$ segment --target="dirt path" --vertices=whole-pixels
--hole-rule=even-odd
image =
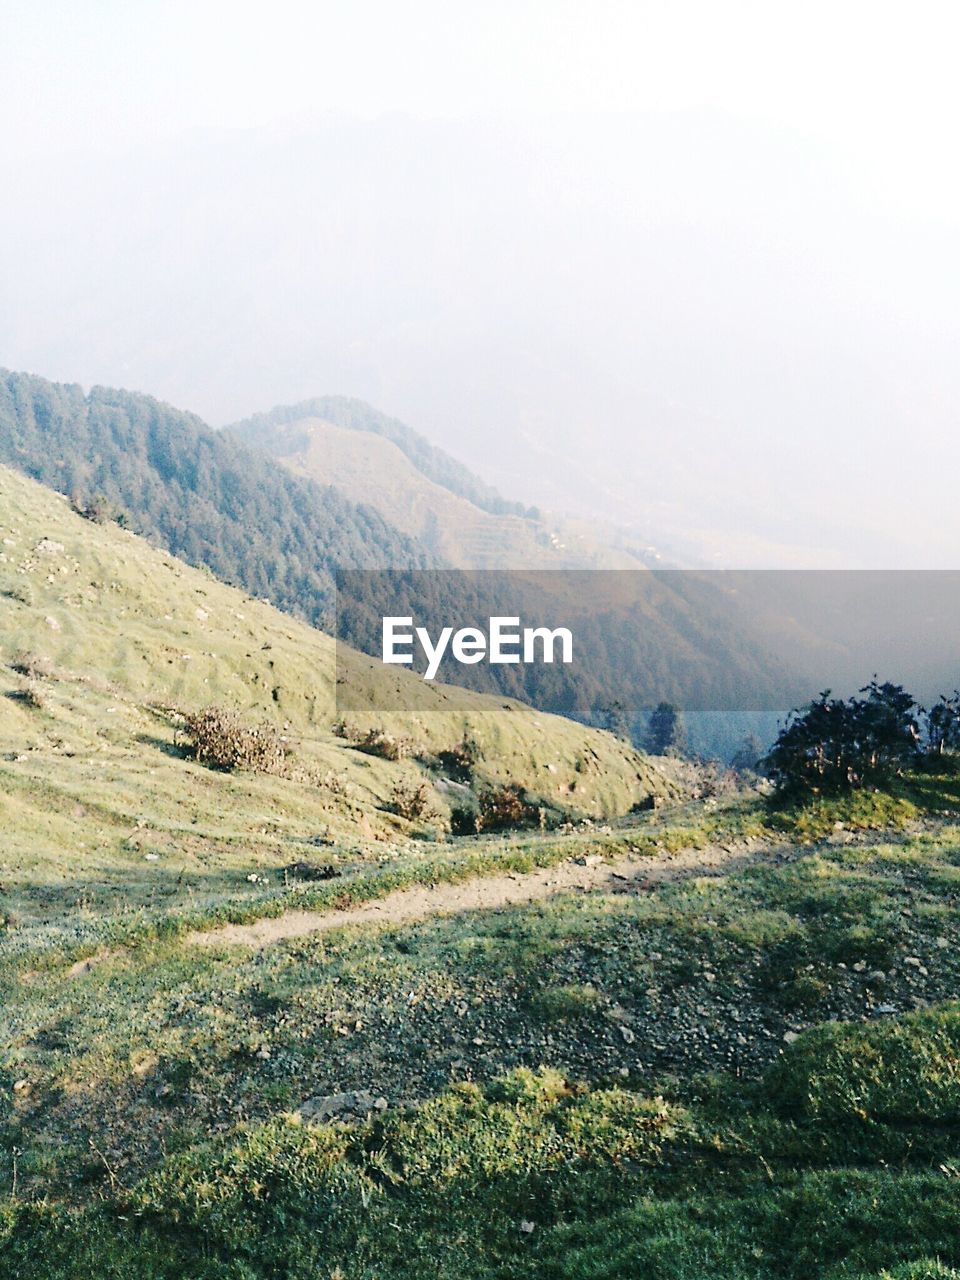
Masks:
[[[435,915],[519,905],[548,898],[559,893],[603,888],[609,890],[653,887],[658,883],[705,874],[720,874],[759,861],[777,861],[797,852],[796,846],[755,840],[749,846],[725,847],[717,845],[652,856],[632,855],[609,863],[595,857],[583,857],[524,874],[498,874],[453,884],[442,883],[394,891],[386,897],[346,909],[319,911],[290,910],[280,917],[190,933],[184,941],[197,946],[242,945],[260,948],[285,939],[357,924],[405,924]]]

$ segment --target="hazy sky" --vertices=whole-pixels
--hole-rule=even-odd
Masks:
[[[334,391],[361,396],[407,419],[518,496],[614,515],[673,545],[723,563],[960,564],[958,392],[960,177],[955,160],[960,101],[955,65],[960,13],[953,4],[283,3],[4,0],[0,64],[0,158],[8,182],[0,211],[0,364],[70,380],[134,386],[223,422],[272,404]]]

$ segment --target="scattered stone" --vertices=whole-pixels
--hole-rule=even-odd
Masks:
[[[795,1042],[799,1037],[799,1033],[792,1030],[788,1030],[783,1035],[784,1042],[791,1044]]]
[[[872,1017],[878,1017],[896,1014],[898,1008],[894,1005],[889,1003],[882,1003],[875,1006],[870,1012]]]
[[[909,966],[917,968],[922,968],[922,961],[917,956],[908,956],[904,958],[904,963]]]
[[[355,1091],[311,1098],[303,1102],[297,1112],[302,1119],[315,1123],[325,1123],[335,1119],[347,1120],[351,1119],[364,1120],[375,1110],[380,1111],[386,1110],[389,1104],[385,1098],[381,1097],[374,1098],[371,1093],[364,1091]]]
[[[318,864],[305,860],[299,860],[284,866],[283,871],[285,877],[309,881],[320,881],[333,879],[341,876],[342,872],[331,864]]]
[[[532,1234],[535,1229],[535,1223],[528,1220],[521,1220],[519,1227],[520,1231],[525,1234]]]
[[[635,1033],[628,1027],[624,1025],[619,1025],[619,1030],[623,1039],[626,1044],[633,1044],[635,1041]]]

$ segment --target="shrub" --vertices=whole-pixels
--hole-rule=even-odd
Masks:
[[[454,806],[451,812],[450,827],[452,835],[459,836],[478,835],[481,829],[481,820],[477,809],[466,805]]]
[[[464,739],[454,747],[440,752],[437,757],[440,766],[453,780],[466,782],[470,780],[480,757],[480,751],[477,743],[471,739]]]
[[[381,728],[371,728],[355,744],[358,749],[372,755],[394,762],[401,761],[412,754],[414,747],[413,741],[409,738],[397,735],[391,735]]]
[[[15,672],[31,680],[52,678],[54,673],[53,663],[47,658],[31,652],[21,651],[14,655],[10,665]]]
[[[43,710],[47,704],[42,690],[37,684],[31,681],[23,681],[17,689],[11,692],[10,696],[23,703],[35,710]]]
[[[888,683],[880,685],[876,679],[859,691],[866,698],[852,697],[846,701],[831,698],[829,689],[802,711],[794,710],[762,765],[780,793],[791,795],[819,795],[887,783],[919,758],[920,731],[917,717],[919,712],[912,696],[899,686]]]
[[[433,807],[430,787],[424,782],[412,782],[401,780],[394,785],[392,796],[392,807],[397,814],[408,821],[416,821],[430,813]]]
[[[506,785],[481,792],[478,799],[477,830],[486,830],[491,831],[520,828],[540,825],[540,808],[527,800],[522,789],[516,785]]]
[[[76,494],[71,498],[71,504],[74,511],[83,518],[99,524],[114,522],[122,526],[127,526],[127,517],[125,513],[103,494],[97,494],[89,501]]]
[[[200,762],[222,770],[242,770],[259,773],[283,773],[289,749],[279,732],[267,724],[246,722],[238,713],[221,707],[214,706],[198,711],[185,713],[185,731],[192,741],[194,756]]]

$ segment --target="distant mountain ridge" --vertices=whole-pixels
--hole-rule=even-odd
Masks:
[[[659,559],[615,529],[597,529],[597,522],[575,520],[504,499],[493,488],[411,428],[358,400],[330,395],[275,408],[223,429],[226,434],[267,453],[295,474],[338,488],[353,501],[372,505],[391,524],[424,543],[429,551],[455,567],[467,569],[636,569],[650,566]]]
[[[308,399],[292,405],[280,406],[230,425],[226,430],[248,444],[259,445],[272,428],[293,424],[309,419],[318,419],[349,430],[374,434],[391,441],[425,477],[490,514],[524,516],[535,519],[539,514],[537,508],[503,498],[496,489],[479,478],[463,464],[401,421],[385,414],[360,399],[340,396],[325,396]]]

